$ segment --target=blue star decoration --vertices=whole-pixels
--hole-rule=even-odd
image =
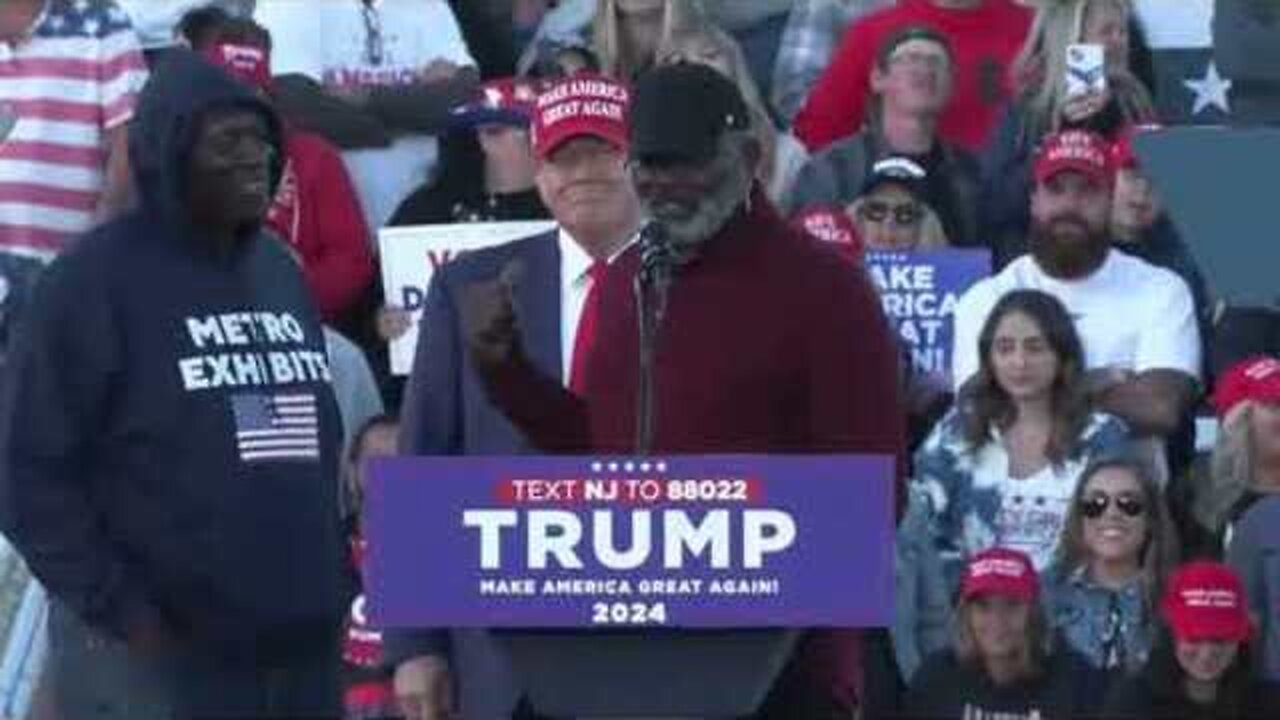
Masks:
[[[1210,108],[1217,108],[1223,113],[1230,114],[1229,92],[1232,86],[1232,81],[1224,78],[1219,74],[1215,62],[1209,61],[1204,77],[1200,79],[1185,79],[1182,84],[1195,95],[1194,102],[1191,112],[1192,116],[1198,115]]]

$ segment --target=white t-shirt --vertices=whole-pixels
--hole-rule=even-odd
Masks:
[[[1000,500],[1000,506],[995,519],[996,545],[1022,551],[1030,557],[1037,571],[1044,571],[1053,560],[1069,506],[1083,468],[1074,464],[1065,472],[1058,472],[1050,465],[1030,477],[1019,479],[1011,478],[1006,471],[994,479],[994,488]],[[983,481],[991,479],[975,473],[975,488],[981,488]]]
[[[957,388],[978,370],[978,337],[991,310],[1003,295],[1015,289],[1038,289],[1059,298],[1071,315],[1085,350],[1087,368],[1114,367],[1139,372],[1157,369],[1177,370],[1198,379],[1201,362],[1201,345],[1192,296],[1184,281],[1174,273],[1113,249],[1097,272],[1082,280],[1064,281],[1046,275],[1030,254],[1019,258],[995,276],[979,282],[964,294],[956,306],[952,374]]]
[[[367,17],[362,0],[326,0],[322,2],[291,0],[258,0],[254,18],[273,34],[272,74],[303,74],[329,87],[350,86],[403,86],[417,83],[426,67],[436,60],[445,60],[462,67],[475,66],[452,10],[444,0],[374,0],[372,16]],[[397,138],[389,148],[344,151],[343,158],[355,186],[372,235],[387,222],[402,199],[430,178],[437,159],[437,146],[433,136],[407,135]]]

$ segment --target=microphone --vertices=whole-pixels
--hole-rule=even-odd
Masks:
[[[656,431],[656,372],[655,363],[658,332],[664,317],[675,264],[668,230],[660,222],[651,221],[640,230],[640,264],[635,278],[634,287],[638,324],[639,373],[637,392],[635,449],[638,456],[650,454]]]
[[[656,220],[648,222],[641,230],[639,238],[640,252],[640,264],[636,280],[637,298],[642,301],[638,307],[642,310],[650,310],[655,330],[665,314],[667,296],[676,264],[669,233],[663,224]]]

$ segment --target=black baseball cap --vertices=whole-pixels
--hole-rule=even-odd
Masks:
[[[741,93],[733,81],[711,67],[702,64],[682,62],[653,68],[642,75],[634,87],[630,112],[631,155],[640,161],[665,163],[676,162],[698,164],[714,154],[719,139],[725,131],[751,129],[750,113]]]
[[[892,156],[877,161],[873,166],[871,174],[867,176],[858,195],[862,196],[869,195],[884,185],[895,184],[903,187],[918,200],[924,199],[927,187],[927,172],[919,163],[909,158],[898,156]]]

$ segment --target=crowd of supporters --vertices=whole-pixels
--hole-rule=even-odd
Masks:
[[[745,237],[774,228],[774,211],[860,271],[863,252],[986,251],[992,271],[955,304],[951,367],[932,375],[903,367],[884,423],[905,433],[893,626],[860,637],[851,691],[831,707],[791,705],[761,717],[1148,718],[1280,718],[1280,309],[1228,306],[1221,292],[1233,279],[1205,275],[1192,248],[1210,242],[1178,226],[1137,147],[1179,119],[1160,115],[1161,60],[1145,40],[1161,3],[1101,0],[10,0],[0,6],[0,374],[5,389],[2,529],[50,593],[49,635],[31,643],[42,681],[30,702],[34,716],[75,718],[73,707],[113,706],[114,717],[150,717],[155,709],[125,672],[84,679],[106,633],[133,650],[139,577],[94,546],[97,531],[63,513],[84,500],[73,479],[100,440],[128,442],[150,422],[202,424],[201,417],[177,417],[172,400],[111,404],[153,366],[125,361],[132,351],[180,342],[157,329],[184,306],[195,346],[235,344],[229,322],[199,331],[227,296],[284,322],[306,308],[292,353],[322,352],[338,418],[343,478],[311,513],[333,509],[348,548],[315,548],[315,565],[340,556],[347,571],[340,600],[306,567],[279,583],[316,581],[315,617],[334,601],[351,607],[339,645],[348,718],[428,717],[425,661],[447,651],[388,652],[361,610],[363,460],[401,450],[467,455],[550,448],[532,431],[503,422],[496,445],[428,426],[457,420],[487,379],[453,367],[467,360],[433,332],[408,380],[391,372],[388,344],[410,331],[411,312],[384,288],[378,233],[392,227],[518,220],[555,220],[562,325],[541,368],[581,395],[582,326],[608,339],[611,314],[593,305],[600,269],[624,254],[642,223],[683,202],[627,158],[626,128],[590,127],[575,144],[547,136],[539,98],[565,80],[602,78],[638,95],[661,68],[704,66],[728,83],[745,110],[707,144],[750,136],[747,219],[729,197],[721,222]],[[1280,124],[1280,7],[1266,0],[1200,0],[1240,124]],[[169,241],[152,218],[171,219],[194,244],[242,198],[217,198],[217,174],[271,176],[262,225],[274,242],[243,279],[199,272],[154,246]],[[98,512],[159,514],[154,484],[176,471],[215,483],[216,452],[196,434],[147,456],[127,451],[106,474],[151,467],[143,488],[107,500]],[[826,265],[762,253],[760,261],[814,271],[813,277],[761,276],[762,309],[742,331],[764,339],[738,363],[775,349],[769,323],[820,330],[819,319],[776,316],[813,293]],[[248,107],[263,119],[206,148],[194,139],[203,112]],[[454,327],[447,277],[487,278],[475,264],[435,280],[422,326]],[[1069,55],[1082,44],[1101,49],[1100,84],[1073,88]],[[717,325],[740,307],[689,319],[691,368]],[[239,573],[239,562],[195,539],[211,575]],[[236,160],[248,133],[270,159],[259,168]],[[452,386],[448,421],[422,409],[442,392],[433,382]],[[181,518],[122,523],[128,532],[169,531]],[[598,187],[587,208],[565,188],[577,182]],[[832,340],[832,357],[879,363]],[[183,371],[187,392],[220,376]],[[233,645],[211,621],[203,641]],[[290,495],[280,490],[270,510],[289,513]],[[830,380],[830,399],[860,378]],[[226,608],[205,597],[201,622]],[[741,451],[787,447],[764,437]],[[83,682],[59,685],[56,675],[78,670]],[[698,84],[675,74],[667,93]],[[846,666],[818,653],[805,661]]]

